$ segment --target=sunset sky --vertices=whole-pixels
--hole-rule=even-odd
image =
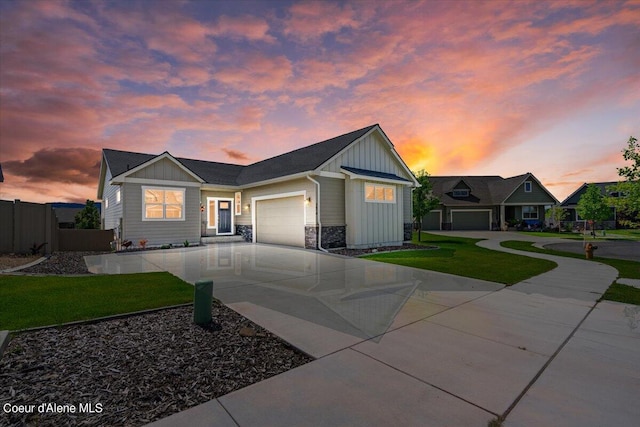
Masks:
[[[630,136],[640,137],[640,1],[354,1],[350,2],[113,0],[105,1],[8,0],[0,2],[0,160],[6,181],[0,184],[0,199],[39,202],[95,200],[102,147],[159,154],[166,150],[177,157],[248,164],[378,122],[413,171],[424,169],[433,175],[499,175],[506,177],[532,171],[560,201],[584,182],[617,180],[616,168],[624,165],[621,152]]]

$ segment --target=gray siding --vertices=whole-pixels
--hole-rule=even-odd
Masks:
[[[171,188],[185,188],[185,221],[142,221],[142,215],[143,203],[142,184],[125,183],[123,187],[123,200],[127,207],[124,219],[123,239],[131,240],[137,246],[139,239],[148,239],[148,246],[168,244],[182,244],[186,239],[191,243],[199,242],[200,236],[200,189],[196,187],[182,187],[178,185],[162,185],[161,181],[156,185]]]
[[[535,204],[539,203],[542,204],[555,204],[555,201],[545,192],[541,186],[539,186],[535,180],[529,180],[532,184],[532,192],[525,192],[523,183],[516,190],[505,202],[507,204],[513,203],[522,204],[528,204],[526,203]]]
[[[346,166],[375,171],[393,174],[410,179],[402,165],[398,162],[390,151],[387,145],[377,133],[372,133],[361,140],[353,144],[343,153],[327,164],[322,170],[332,172],[342,172],[341,167]]]
[[[342,226],[346,224],[345,219],[345,179],[321,177],[314,177],[320,184],[320,219],[323,226]]]
[[[404,239],[403,206],[403,192],[400,187],[396,185],[396,203],[366,203],[364,196],[364,181],[346,179],[346,204],[347,232],[347,247],[352,248],[372,247],[390,245],[401,245]]]
[[[251,210],[246,208],[247,204],[251,204],[252,197],[266,196],[292,192],[302,191],[306,191],[306,197],[311,197],[311,203],[306,206],[306,225],[316,225],[316,184],[305,178],[301,178],[296,180],[250,188],[242,190],[242,202],[243,206],[242,215],[235,216],[235,225],[251,225]]]
[[[165,158],[150,164],[150,165],[130,175],[130,177],[147,179],[168,180],[176,181],[197,182],[193,177],[172,161],[166,158]]]
[[[405,223],[413,223],[412,200],[412,187],[407,186],[403,186],[402,190],[403,206],[403,211],[404,215],[403,219]]]
[[[107,169],[105,179],[105,187],[103,193],[101,214],[103,221],[104,229],[112,229],[117,230],[120,220],[123,215],[124,188],[122,190],[120,185],[110,185],[108,184],[112,177],[111,172]],[[118,189],[121,189],[121,202],[116,204],[116,193]],[[106,209],[106,200],[108,200],[109,205]]]

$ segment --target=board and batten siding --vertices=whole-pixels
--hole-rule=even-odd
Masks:
[[[305,205],[306,213],[306,225],[316,225],[316,184],[305,178],[295,180],[250,188],[242,190],[242,215],[235,216],[235,225],[252,225],[252,221],[251,208],[247,209],[247,205],[251,205],[251,201],[253,197],[268,196],[272,196],[276,197],[280,194],[284,194],[294,192],[304,191],[306,195],[305,198],[311,197],[311,203]]]
[[[117,230],[121,217],[122,219],[123,205],[123,201],[124,191],[122,190],[120,185],[110,185],[109,183],[112,178],[111,172],[107,169],[104,184],[102,204],[102,214],[104,229],[113,229]],[[120,203],[116,203],[116,194],[118,189],[121,189],[121,199]],[[108,199],[108,207],[104,208],[107,204]]]
[[[341,167],[345,166],[380,172],[389,173],[409,179],[404,168],[399,163],[391,153],[386,143],[378,134],[374,132],[366,136],[349,147],[345,152],[338,156],[326,165],[322,170],[329,172],[342,172]]]
[[[412,187],[406,186],[402,187],[403,198],[402,203],[403,201],[403,219],[404,223],[413,223],[412,200],[412,191],[413,191]]]
[[[320,221],[323,226],[343,226],[346,224],[345,215],[345,179],[322,177],[314,177],[320,184]]]
[[[505,202],[505,204],[555,204],[555,202],[548,194],[534,179],[529,180],[532,184],[532,192],[525,192],[524,183],[520,184],[514,192]]]
[[[358,179],[347,179],[345,185],[347,198],[346,209],[347,228],[346,237],[347,248],[360,248],[391,245],[396,246],[402,245],[404,239],[403,226],[403,193],[401,186],[395,185],[396,191],[396,203],[374,203],[365,201],[364,187],[366,181]]]
[[[135,178],[150,179],[159,180],[176,181],[197,182],[193,177],[171,160],[165,158],[152,163],[140,170],[128,176]]]
[[[200,189],[194,186],[164,185],[159,181],[154,185],[144,184],[145,186],[163,187],[169,189],[185,189],[184,220],[168,220],[142,221],[143,197],[142,184],[130,183],[125,183],[123,192],[124,202],[127,206],[124,219],[123,239],[131,240],[136,246],[140,239],[146,239],[148,246],[170,244],[181,245],[187,240],[191,243],[199,242],[201,233],[200,224]]]

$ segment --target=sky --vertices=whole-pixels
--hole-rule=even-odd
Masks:
[[[640,136],[640,0],[626,1],[351,1],[183,1],[173,0],[109,1],[5,0],[0,2],[0,160],[5,180],[0,185],[0,199],[45,202],[96,200],[102,148],[159,154],[167,150],[174,156],[246,165],[378,122],[412,171],[425,170],[432,175],[498,175],[508,177],[531,172],[561,201],[583,183],[618,180],[616,168],[626,165],[621,155],[630,136]]]

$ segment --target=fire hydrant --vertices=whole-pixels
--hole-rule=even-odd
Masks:
[[[597,249],[598,247],[589,243],[586,244],[585,249],[586,259],[590,259],[589,260],[593,259],[593,251]]]

